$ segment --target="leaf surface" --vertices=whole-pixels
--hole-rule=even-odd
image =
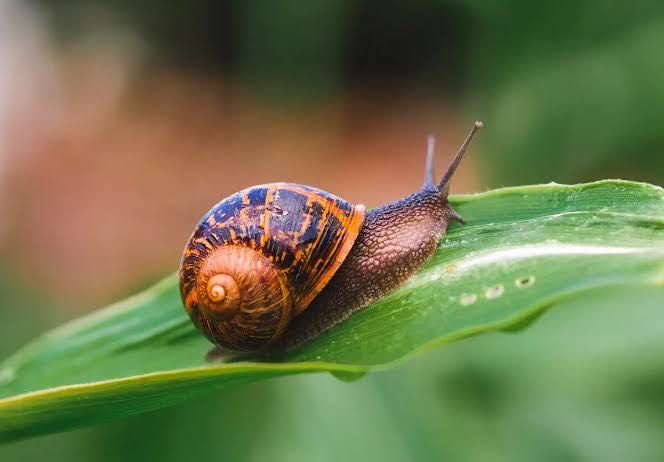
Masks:
[[[310,372],[330,372],[344,380],[354,380],[373,368],[384,368],[409,356],[472,335],[495,330],[513,331],[526,327],[548,307],[590,292],[618,286],[649,287],[664,300],[664,190],[653,185],[615,180],[568,186],[552,184],[509,188],[452,198],[455,207],[469,224],[451,227],[433,258],[406,285],[286,357],[283,362],[211,362],[205,357],[212,346],[194,329],[181,306],[176,277],[172,275],[145,292],[57,328],[24,347],[0,366],[0,440],[6,441],[79,427],[161,408],[213,390],[283,375]]]

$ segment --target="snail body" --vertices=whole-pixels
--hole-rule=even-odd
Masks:
[[[433,182],[433,143],[429,145],[424,186],[414,194],[366,212],[364,205],[355,205],[322,190],[290,183],[273,183],[251,187],[227,197],[213,207],[199,222],[185,248],[180,269],[180,292],[187,312],[194,323],[212,342],[225,349],[236,351],[258,351],[291,349],[304,343],[395,289],[419,269],[433,254],[450,221],[464,222],[447,201],[450,180],[475,132],[482,124],[476,122],[440,183]]]

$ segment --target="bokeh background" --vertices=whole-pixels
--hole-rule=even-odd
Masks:
[[[439,171],[453,153],[476,118],[487,124],[454,182],[453,192],[468,192],[506,185],[554,181],[564,183],[616,177],[664,184],[664,5],[660,1],[608,2],[603,0],[544,2],[518,0],[328,1],[92,1],[4,0],[0,7],[0,356],[7,356],[33,336],[151,284],[177,268],[180,250],[198,218],[218,199],[250,184],[280,180],[315,185],[354,202],[375,205],[410,192],[421,184],[426,134],[436,133]],[[0,448],[0,460],[149,460],[486,460],[491,461],[664,460],[664,313],[652,295],[616,290],[560,306],[522,333],[487,335],[454,344],[348,385],[326,375],[295,377],[251,385],[147,415],[83,430],[25,441]]]

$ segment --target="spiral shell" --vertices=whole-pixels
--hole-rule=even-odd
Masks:
[[[213,342],[223,347],[240,351],[254,351],[265,347],[279,338],[293,318],[304,311],[337,270],[353,246],[365,218],[364,206],[351,204],[326,192],[310,187],[286,183],[273,183],[249,188],[232,195],[215,205],[200,221],[184,250],[180,272],[180,289],[185,308],[196,326]]]

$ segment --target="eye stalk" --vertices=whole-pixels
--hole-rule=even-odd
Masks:
[[[434,172],[434,155],[435,139],[433,135],[427,136],[427,151],[424,186],[426,188],[434,187],[440,191],[443,197],[447,197],[449,191],[450,181],[466,152],[478,129],[483,127],[482,121],[476,121],[467,136],[465,140],[455,155],[438,185],[435,185]]]

